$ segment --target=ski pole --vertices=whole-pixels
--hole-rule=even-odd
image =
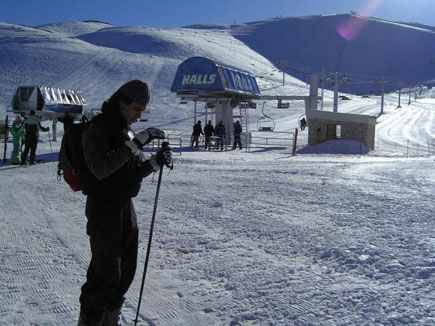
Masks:
[[[160,188],[162,178],[163,168],[163,164],[160,168],[154,203],[153,212],[152,216],[149,236],[146,255],[143,274],[142,279],[139,297],[137,310],[136,315],[134,322],[134,326],[137,325],[140,308],[143,293],[145,282],[146,274],[149,260],[152,238],[153,232],[156,213],[157,209],[157,205],[159,196]],[[162,147],[168,147],[168,142],[162,143]]]
[[[51,152],[52,154],[53,152],[51,140],[50,131],[48,130],[49,141]]]
[[[8,115],[6,115],[4,130],[5,130],[4,145],[4,149],[3,164],[6,164],[7,146],[8,136],[8,128],[9,130],[8,121]]]

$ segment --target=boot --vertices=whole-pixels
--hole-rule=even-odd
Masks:
[[[121,311],[121,307],[119,307],[112,310],[105,310],[100,324],[97,325],[101,326],[123,326],[119,323],[120,321]]]
[[[93,317],[86,314],[81,311],[80,313],[79,320],[77,326],[101,326],[101,318],[93,318]]]

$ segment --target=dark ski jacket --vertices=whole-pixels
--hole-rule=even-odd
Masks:
[[[192,135],[195,136],[200,136],[201,134],[204,135],[203,131],[202,130],[201,124],[197,123],[198,124],[195,124],[193,128],[193,132]]]
[[[204,133],[206,137],[209,137],[215,134],[215,131],[213,125],[209,124],[207,124],[204,128]]]
[[[25,133],[25,141],[34,141],[39,139],[39,130],[47,132],[50,129],[42,126],[38,119],[34,116],[29,116],[24,119],[24,120],[18,132],[22,132],[24,129]]]
[[[138,156],[133,155],[129,147],[125,145],[126,141],[134,137],[133,133],[124,120],[117,107],[111,106],[108,102],[104,102],[102,109],[102,114],[95,116],[83,133],[82,138],[82,146],[84,154],[84,159],[89,170],[84,173],[84,188],[83,192],[85,195],[96,196],[124,198],[131,198],[136,196],[140,190],[142,179],[154,171],[150,164],[149,160],[144,161]]]
[[[234,126],[234,134],[236,135],[240,135],[242,132],[242,128],[241,124],[235,123]]]
[[[216,136],[223,137],[226,135],[226,129],[224,125],[222,124],[220,124],[216,126],[215,131]]]

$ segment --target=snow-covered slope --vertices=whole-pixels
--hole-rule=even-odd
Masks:
[[[234,36],[268,59],[277,66],[281,67],[293,75],[305,81],[307,72],[321,72],[323,67],[327,73],[341,72],[355,75],[351,83],[342,87],[342,91],[355,93],[380,92],[380,86],[376,84],[374,76],[389,77],[393,80],[386,89],[397,89],[399,82],[412,87],[418,82],[424,82],[435,79],[435,67],[433,55],[435,51],[435,36],[434,27],[400,22],[395,22],[372,18],[364,18],[347,15],[328,15],[326,16],[317,16],[282,18],[236,25],[226,26]],[[356,30],[362,25],[360,33],[355,34],[353,40],[347,40],[340,35],[337,30],[343,23],[348,32]],[[212,26],[191,26],[204,29]],[[372,76],[367,79],[362,76]],[[372,83],[362,83],[368,81]]]
[[[40,85],[81,90],[88,102],[88,108],[99,108],[103,100],[109,96],[124,82],[136,78],[145,80],[152,88],[151,115],[163,124],[169,124],[192,116],[192,110],[180,109],[176,96],[169,91],[178,65],[190,56],[204,56],[223,63],[241,68],[257,75],[272,71],[276,68],[266,59],[232,36],[227,30],[216,30],[170,29],[165,30],[143,27],[110,27],[103,23],[82,22],[48,25],[40,29],[0,23],[0,50],[6,59],[0,67],[0,114],[4,115],[16,87],[20,85]],[[287,85],[280,93],[307,94],[307,87],[297,79],[287,76]],[[262,91],[280,85],[282,76],[268,76],[258,80]],[[91,30],[93,32],[71,37],[69,35]],[[191,119],[188,123],[190,130]]]
[[[72,37],[95,32],[101,29],[113,27],[111,24],[103,22],[95,21],[86,21],[82,22],[70,22],[64,23],[50,24],[38,26],[36,28],[54,33]]]
[[[175,169],[164,173],[139,324],[150,326],[228,325],[233,326],[292,325],[359,326],[404,325],[435,325],[435,267],[434,206],[435,101],[429,98],[420,99],[408,105],[402,97],[402,108],[397,108],[397,93],[385,97],[384,114],[377,119],[375,151],[363,156],[326,154],[334,145],[316,149],[320,155],[300,154],[292,157],[289,147],[262,147],[244,151],[178,151],[178,139],[172,139]],[[41,84],[82,90],[92,106],[97,106],[122,83],[133,78],[145,79],[154,89],[149,126],[159,124],[167,133],[174,129],[190,136],[193,111],[192,105],[181,105],[169,90],[175,70],[187,51],[243,68],[263,77],[258,79],[264,94],[308,94],[307,86],[286,75],[286,87],[280,86],[282,76],[269,61],[232,37],[224,27],[217,30],[126,28],[80,26],[78,22],[74,28],[58,25],[51,31],[0,23],[0,53],[4,60],[0,66],[0,107],[2,116],[15,86],[23,84]],[[0,166],[0,178],[3,191],[0,197],[0,325],[70,326],[77,324],[80,287],[84,281],[90,254],[84,213],[85,197],[70,190],[64,182],[57,183],[55,173],[60,142],[51,142],[46,133],[41,133],[37,157],[45,162],[29,167]],[[123,307],[123,321],[129,326],[135,315],[156,187],[150,175],[134,201],[139,221],[140,241],[138,270]],[[303,103],[296,101],[286,110],[275,110],[276,103],[266,103],[264,111],[275,119],[277,132],[294,130],[303,111]],[[355,95],[339,103],[339,111],[376,115],[380,109],[380,97],[363,98]],[[332,110],[331,94],[326,92],[325,110]],[[307,130],[299,134],[299,146],[306,145]],[[260,112],[249,112],[253,127]],[[431,97],[434,90],[425,90],[421,95]]]
[[[174,156],[175,170],[164,173],[139,325],[156,326],[227,325],[324,325],[331,326],[434,325],[435,253],[433,189],[435,185],[433,140],[435,120],[432,100],[420,100],[400,109],[395,108],[392,96],[377,126],[376,151],[367,155],[299,155],[291,157],[289,149],[258,149],[226,152],[188,151]],[[78,321],[78,298],[90,257],[88,239],[85,233],[84,196],[71,191],[64,182],[58,183],[55,175],[59,142],[50,143],[43,133],[37,154],[46,162],[30,167],[0,166],[2,187],[8,190],[0,196],[0,323],[6,325],[70,326]],[[135,316],[156,184],[149,178],[144,181],[138,197],[134,199],[140,230],[139,268],[123,308],[123,319],[128,325]],[[364,99],[369,109],[374,99]],[[430,146],[423,146],[430,139]]]

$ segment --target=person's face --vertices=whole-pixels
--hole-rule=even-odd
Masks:
[[[120,102],[120,112],[123,117],[128,125],[130,125],[137,121],[141,116],[142,113],[145,112],[146,108],[135,102],[133,102],[130,104],[125,104],[124,102]]]

